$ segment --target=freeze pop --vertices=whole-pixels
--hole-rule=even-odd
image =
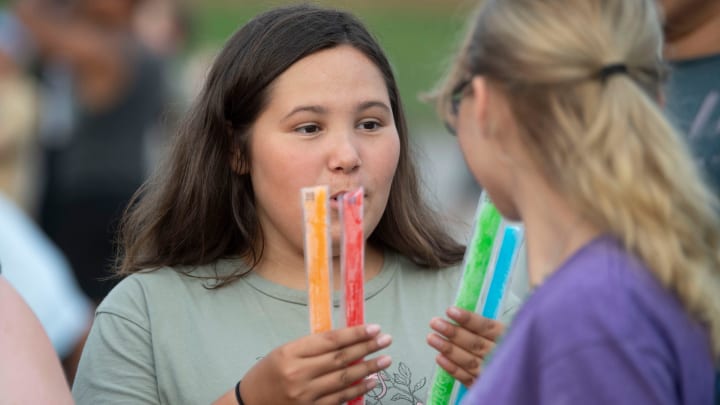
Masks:
[[[484,317],[491,319],[498,319],[501,309],[503,300],[509,287],[513,268],[520,247],[522,242],[523,232],[521,226],[507,224],[504,219],[501,228],[503,229],[500,247],[494,265],[494,269],[491,276],[487,293],[481,312]],[[456,405],[460,404],[466,392],[465,386],[461,385],[458,390],[455,401]],[[499,242],[495,240],[495,245]]]
[[[352,326],[364,324],[364,243],[363,220],[363,188],[344,194],[341,201],[342,242],[341,249],[341,271],[344,289],[343,304],[346,322],[346,326]]]
[[[347,327],[364,324],[364,242],[363,219],[363,189],[359,188],[343,195],[340,201],[340,218],[342,226],[341,255],[341,273],[344,292],[342,302]],[[364,403],[364,396],[359,397],[348,401],[347,405],[360,405]]]
[[[492,253],[493,245],[501,220],[500,214],[484,192],[481,196],[476,215],[475,227],[471,241],[466,251],[463,266],[463,274],[456,298],[455,306],[470,311],[475,311],[483,288]],[[443,369],[438,367],[430,390],[429,401],[431,405],[448,405],[452,395],[455,379]]]
[[[504,227],[502,242],[496,262],[495,267],[485,303],[481,312],[484,317],[492,319],[498,319],[500,313],[502,301],[505,296],[510,283],[512,269],[520,247],[523,233],[521,227],[516,225],[508,225]]]
[[[331,254],[328,190],[327,186],[318,186],[301,189],[303,207],[305,238],[305,261],[308,280],[308,302],[310,318],[311,333],[323,332],[332,329]]]

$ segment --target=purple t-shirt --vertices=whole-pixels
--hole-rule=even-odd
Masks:
[[[585,404],[712,404],[714,392],[714,368],[708,333],[686,313],[678,300],[663,288],[642,263],[627,252],[612,237],[604,236],[592,241],[578,251],[531,295],[519,312],[479,380],[466,395],[463,405],[478,404]]]

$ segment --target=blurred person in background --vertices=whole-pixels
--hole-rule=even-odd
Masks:
[[[63,256],[26,213],[32,209],[28,191],[33,188],[33,165],[38,115],[37,84],[33,77],[25,73],[22,68],[28,54],[22,51],[29,49],[19,39],[20,28],[17,21],[9,13],[1,13],[0,18],[0,258],[6,278],[24,299],[40,321],[57,354],[63,361],[68,380],[72,381],[86,335],[92,321],[93,304],[80,291],[72,271]]]
[[[28,57],[29,45],[22,41],[21,27],[12,15],[0,9],[0,190],[11,200],[27,212],[33,212],[35,206],[34,187],[36,148],[37,137],[38,93],[36,81],[23,68],[24,62]]]
[[[185,93],[184,88],[191,84],[183,77],[187,62],[185,57],[182,53],[186,46],[191,34],[192,22],[187,2],[183,0],[143,0],[138,6],[133,16],[132,26],[135,34],[139,41],[158,58],[162,66],[165,92],[167,102],[163,110],[162,121],[154,127],[151,136],[146,136],[145,152],[146,167],[153,167],[160,159],[169,134],[174,133],[183,113],[188,109],[191,99]]]
[[[671,61],[672,73],[666,98],[667,108],[675,119],[675,123],[685,133],[695,158],[707,177],[716,194],[720,192],[720,0],[660,0],[664,13],[664,31],[666,39],[665,56]]]
[[[139,39],[148,49],[165,58],[171,58],[177,55],[183,48],[190,32],[190,18],[186,3],[180,0],[143,0],[134,14],[132,23],[134,31]]]
[[[45,156],[44,177],[45,184],[40,217],[42,227],[67,256],[85,293],[96,301],[102,300],[114,283],[105,280],[112,261],[114,226],[124,206],[144,179],[147,171],[146,147],[147,137],[156,134],[164,101],[163,69],[159,57],[138,39],[132,25],[135,13],[142,0],[19,0],[15,6],[15,11],[41,58],[45,72],[56,72],[49,81],[60,85],[44,99],[42,132]],[[56,125],[52,121],[53,117],[63,122]]]

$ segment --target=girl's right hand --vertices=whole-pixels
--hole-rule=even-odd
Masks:
[[[372,389],[377,383],[375,379],[364,379],[370,375],[387,368],[392,362],[388,355],[361,361],[365,356],[389,346],[392,340],[390,335],[381,334],[379,325],[361,325],[307,336],[278,347],[253,366],[242,379],[241,388],[241,395],[246,405],[269,404],[340,404],[364,394]]]

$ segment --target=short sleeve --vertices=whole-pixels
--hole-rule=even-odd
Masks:
[[[140,286],[125,279],[105,300],[110,302],[109,306],[106,301],[98,309],[95,320],[85,345],[73,386],[73,395],[78,405],[103,403],[108,404],[130,403],[137,404],[159,404],[159,399],[151,336],[146,315],[142,312],[142,298],[132,300],[132,293],[140,293]],[[123,310],[108,310],[118,308]]]

